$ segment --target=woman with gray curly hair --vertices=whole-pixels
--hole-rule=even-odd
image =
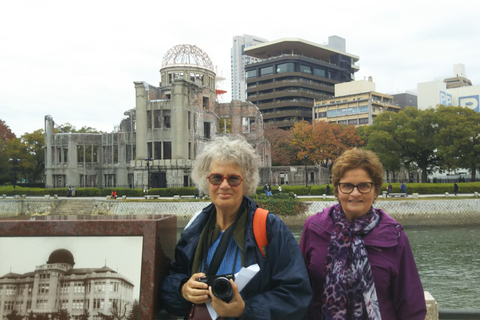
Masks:
[[[285,224],[275,214],[268,214],[263,228],[268,240],[268,251],[261,251],[255,240],[253,220],[259,206],[247,196],[254,193],[259,182],[258,164],[259,160],[253,147],[243,138],[218,137],[208,144],[197,158],[192,171],[192,177],[198,188],[210,196],[212,203],[195,215],[184,230],[176,247],[175,261],[171,263],[170,271],[161,286],[160,295],[163,307],[170,313],[187,316],[191,319],[209,319],[212,314],[228,318],[255,319],[304,319],[311,297],[311,291],[308,275],[297,242]],[[260,270],[241,291],[235,282],[234,274],[238,273],[242,267],[248,267],[257,264]],[[209,305],[210,315],[200,316],[205,309],[205,304]]]

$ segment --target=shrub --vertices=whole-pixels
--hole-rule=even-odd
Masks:
[[[277,193],[270,197],[266,196],[266,194],[256,194],[252,196],[252,197],[259,206],[270,211],[271,212],[278,215],[293,215],[304,214],[308,208],[308,204],[295,199],[295,195],[292,193],[288,193],[282,192],[281,194]]]

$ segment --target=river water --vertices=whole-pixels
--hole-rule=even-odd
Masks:
[[[436,300],[440,309],[480,309],[480,226],[468,226],[466,227],[406,227],[405,232],[409,239],[424,289],[430,293]],[[302,230],[298,228],[290,228],[296,239],[300,241]],[[183,228],[178,228],[177,240],[178,239]]]
[[[411,227],[405,228],[414,256],[424,289],[430,293],[436,300],[440,309],[480,309],[480,227],[470,227]],[[302,230],[292,228],[292,232],[297,240],[300,240]]]

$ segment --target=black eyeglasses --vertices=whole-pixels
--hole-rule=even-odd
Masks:
[[[232,187],[236,187],[240,185],[244,180],[241,176],[233,174],[225,177],[223,175],[216,173],[211,173],[207,178],[212,185],[221,185],[224,179],[226,179],[228,184]]]
[[[339,189],[342,193],[347,194],[351,194],[356,187],[358,191],[363,194],[369,193],[372,189],[373,187],[373,183],[371,182],[364,182],[356,185],[355,185],[351,183],[339,183]]]

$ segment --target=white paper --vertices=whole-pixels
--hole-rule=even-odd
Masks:
[[[235,283],[238,287],[240,293],[243,289],[248,283],[255,275],[255,274],[259,272],[260,269],[258,264],[254,264],[246,268],[242,267],[240,271],[236,274],[235,275]],[[217,319],[218,315],[214,309],[211,304],[211,302],[206,302],[207,310],[208,310],[211,317],[211,319]]]

